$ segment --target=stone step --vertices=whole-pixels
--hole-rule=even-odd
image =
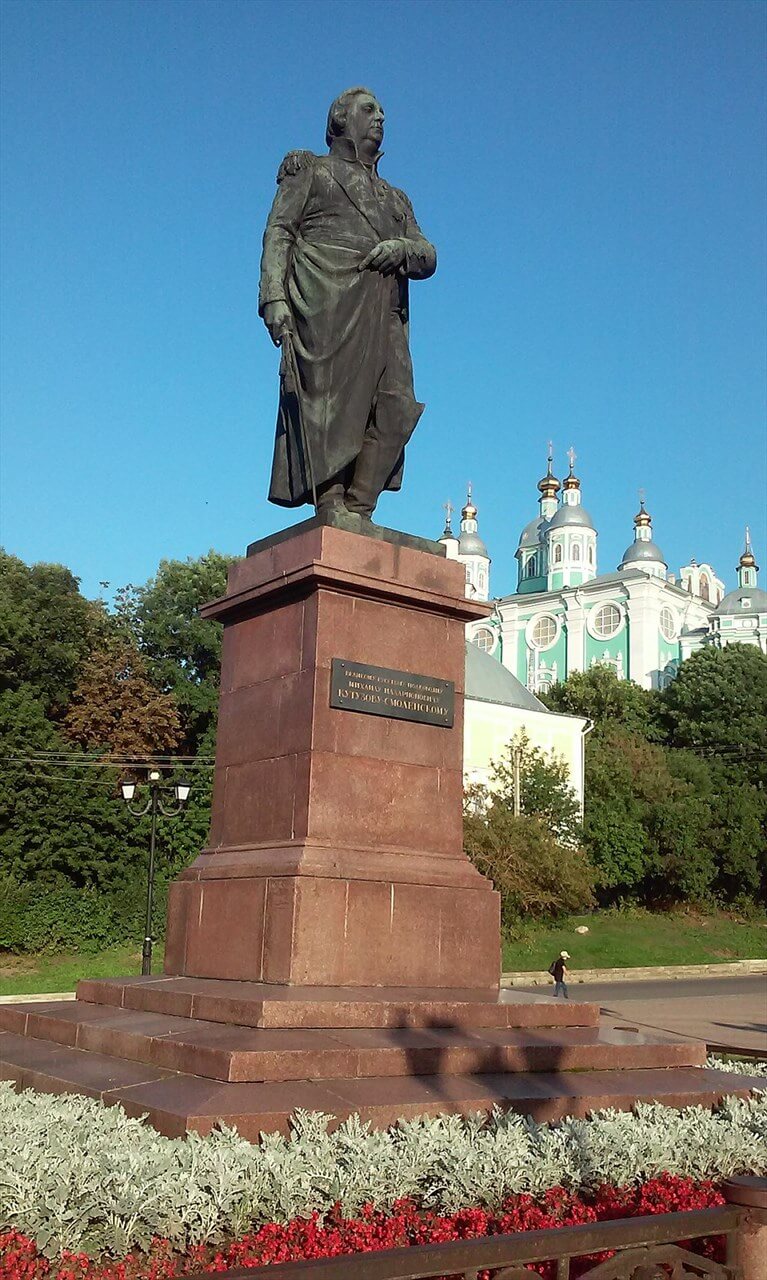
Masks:
[[[628,1110],[639,1100],[679,1107],[690,1105],[714,1106],[725,1094],[744,1096],[761,1082],[703,1068],[641,1069],[522,1073],[505,1072],[476,1075],[435,1075],[315,1079],[259,1083],[223,1083],[195,1075],[171,1073],[152,1066],[6,1031],[0,1033],[0,1077],[43,1092],[84,1094],[122,1105],[130,1116],[143,1117],[165,1136],[183,1136],[188,1129],[207,1134],[219,1122],[236,1128],[244,1138],[256,1141],[262,1132],[287,1131],[289,1117],[298,1109],[323,1112],[341,1121],[353,1113],[377,1127],[386,1127],[401,1119],[437,1114],[487,1112],[496,1106],[530,1115],[539,1121],[559,1119],[566,1115],[582,1116],[606,1107]]]
[[[599,1007],[592,1003],[558,1000],[528,992],[438,989],[293,987],[228,980],[151,976],[80,981],[77,990],[78,1001],[154,1013],[262,1028],[272,1028],[475,1027],[595,1026],[599,1021]]]
[[[163,1069],[232,1083],[430,1075],[479,1075],[500,1072],[544,1072],[704,1065],[705,1046],[663,1034],[616,1027],[502,1028],[411,1027],[359,1029],[255,1028],[128,1010],[76,1001],[0,1006],[0,1029],[100,1054],[141,1062]]]

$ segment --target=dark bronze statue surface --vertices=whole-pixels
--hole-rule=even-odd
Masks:
[[[437,253],[421,232],[407,196],[377,175],[384,124],[383,109],[370,91],[356,87],[340,95],[331,106],[327,124],[328,156],[318,156],[308,151],[289,152],[279,168],[277,193],[265,229],[261,270],[259,311],[275,344],[282,348],[278,420],[269,499],[278,505],[293,506],[314,502],[319,514],[350,527],[369,520],[382,490],[400,488],[406,445],[424,408],[415,398],[408,340],[408,282],[434,274]]]

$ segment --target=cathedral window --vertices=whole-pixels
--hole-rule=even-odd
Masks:
[[[616,635],[622,626],[622,614],[620,608],[614,604],[605,604],[596,608],[592,613],[589,622],[589,628],[594,636],[600,638],[610,638]]]
[[[536,574],[537,564],[535,555],[531,555],[527,561],[526,572],[528,577],[534,577]]]
[[[495,640],[494,633],[490,628],[482,627],[477,630],[473,637],[473,642],[482,652],[490,652],[494,648]]]
[[[538,650],[549,649],[555,642],[559,633],[559,625],[556,618],[550,615],[541,615],[528,625],[528,638],[531,645]]]
[[[710,601],[710,593],[709,580],[706,574],[702,573],[701,572],[699,580],[699,594],[702,599],[706,601]]]
[[[677,632],[677,620],[672,610],[668,607],[663,607],[660,612],[659,623],[660,630],[664,638],[670,642],[676,638]]]
[[[559,565],[562,561],[563,551],[561,543],[556,543],[554,550],[554,563]]]
[[[594,559],[594,551],[593,546],[589,543],[588,550],[588,562],[590,566],[593,565]]]
[[[581,549],[580,544],[576,543],[572,545],[571,555],[574,562],[579,562],[581,558]]]

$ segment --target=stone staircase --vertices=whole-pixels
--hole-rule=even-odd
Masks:
[[[191,1129],[206,1133],[219,1121],[236,1127],[244,1137],[255,1140],[262,1131],[285,1130],[295,1109],[327,1112],[340,1120],[354,1113],[382,1128],[402,1117],[509,1108],[546,1121],[610,1106],[627,1110],[639,1099],[673,1105],[712,1105],[727,1093],[747,1094],[753,1080],[705,1069],[705,1046],[622,1025],[600,1023],[598,1006],[512,991],[284,987],[249,982],[179,977],[147,977],[82,981],[75,1000],[0,1006],[0,1077],[43,1091],[80,1093],[121,1104],[129,1115],[144,1116],[162,1133],[176,1137]]]

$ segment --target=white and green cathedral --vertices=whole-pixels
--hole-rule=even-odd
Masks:
[[[748,533],[737,571],[739,585],[728,594],[710,564],[692,560],[673,575],[653,537],[652,521],[643,498],[634,520],[634,536],[615,572],[598,572],[598,533],[591,516],[582,503],[581,484],[574,472],[575,454],[569,451],[569,473],[562,484],[552,472],[553,456],[550,448],[546,473],[539,483],[539,513],[523,527],[516,553],[519,574],[515,593],[495,598],[492,616],[468,627],[468,639],[498,660],[532,692],[540,692],[568,675],[601,664],[647,688],[660,688],[672,679],[682,661],[704,644],[753,643],[767,654],[767,593],[757,586],[758,569]],[[465,565],[467,596],[490,601],[490,557],[480,534],[470,486],[458,533],[452,532],[450,503],[442,540],[447,554]]]

